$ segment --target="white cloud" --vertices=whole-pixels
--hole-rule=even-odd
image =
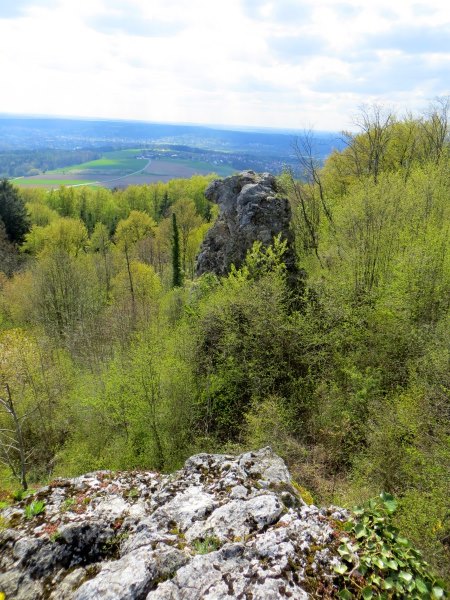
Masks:
[[[295,128],[339,129],[347,126],[357,106],[375,100],[402,108],[422,108],[433,96],[449,94],[450,47],[447,42],[450,25],[450,14],[444,1],[375,0],[369,3],[362,0],[205,0],[21,0],[0,0],[0,67],[5,84],[0,99],[0,112],[67,115],[208,123],[239,124]]]

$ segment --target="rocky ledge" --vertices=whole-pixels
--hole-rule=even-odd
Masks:
[[[303,501],[300,488],[292,480],[284,462],[267,447],[259,451],[238,456],[201,454],[191,457],[180,472],[170,475],[147,472],[95,472],[72,479],[58,479],[25,500],[1,511],[0,546],[0,590],[8,600],[39,600],[166,599],[257,599],[329,597],[336,593],[334,568],[339,562],[336,546],[338,523],[347,517],[345,511],[336,508],[320,509]]]

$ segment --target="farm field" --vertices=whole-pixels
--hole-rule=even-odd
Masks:
[[[213,164],[205,161],[166,156],[162,151],[161,158],[155,157],[153,151],[147,155],[145,150],[137,149],[128,149],[106,153],[99,159],[46,172],[45,174],[18,178],[13,181],[18,187],[41,187],[49,189],[64,186],[98,185],[110,188],[149,183],[164,182],[176,178],[188,178],[196,174],[204,174],[215,173],[220,176],[226,176],[232,174],[235,170],[228,165]]]
[[[34,176],[32,177],[23,177],[13,180],[13,183],[19,187],[42,187],[46,188],[51,187],[70,186],[95,185],[94,181],[90,182],[83,179],[77,179],[53,176],[50,178],[42,176]]]

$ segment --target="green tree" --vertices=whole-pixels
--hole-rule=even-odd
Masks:
[[[12,243],[20,244],[23,240],[30,227],[30,221],[23,201],[17,189],[6,179],[0,180],[0,218],[4,224],[8,238]]]
[[[67,217],[65,218],[58,218],[50,222],[47,226],[43,227],[35,225],[31,229],[27,235],[23,247],[24,250],[32,254],[60,252],[61,251],[75,257],[87,248],[88,244],[88,232],[85,225],[82,220]]]
[[[112,269],[111,260],[111,241],[107,227],[101,222],[97,222],[92,233],[90,240],[90,249],[100,257],[101,261],[101,271],[99,274],[99,278],[104,282],[106,297],[109,297],[111,289],[111,273]]]
[[[132,210],[127,219],[121,220],[118,224],[115,237],[118,247],[123,250],[125,257],[128,275],[130,293],[131,295],[132,309],[134,317],[136,312],[136,296],[134,286],[133,275],[131,265],[132,254],[137,242],[154,233],[156,225],[155,221],[146,213],[140,211]]]
[[[189,242],[193,233],[202,223],[202,218],[197,214],[195,204],[192,200],[182,198],[175,203],[172,207],[172,211],[176,214],[176,222],[179,233],[179,241],[181,260],[181,264],[183,272],[186,276],[187,268],[187,255]]]
[[[180,261],[180,253],[179,232],[177,224],[176,213],[172,213],[172,226],[173,230],[172,237],[172,260],[173,272],[172,283],[173,287],[180,287],[182,284],[182,275]]]

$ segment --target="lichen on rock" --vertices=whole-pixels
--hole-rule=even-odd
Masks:
[[[71,479],[57,479],[32,497],[2,511],[3,518],[15,525],[0,532],[0,591],[17,600],[87,600],[110,599],[133,600],[249,598],[258,599],[292,598],[303,600],[309,597],[311,578],[320,580],[323,589],[332,588],[336,561],[333,520],[346,518],[345,511],[328,510],[306,505],[297,492],[284,462],[268,448],[238,456],[202,454],[190,457],[181,471],[171,475],[143,472],[117,473],[102,471]],[[25,517],[25,504],[37,499],[45,501],[45,511],[31,519]]]

